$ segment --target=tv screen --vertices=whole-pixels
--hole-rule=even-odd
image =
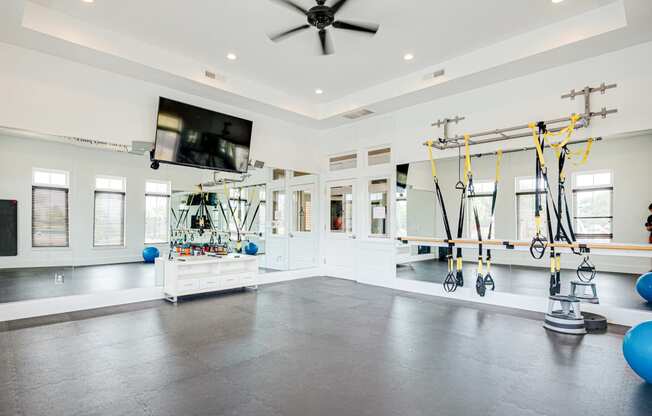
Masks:
[[[161,97],[159,103],[157,122],[157,127],[153,160],[161,162],[215,170],[243,173],[247,171],[253,122],[252,121],[208,110]]]

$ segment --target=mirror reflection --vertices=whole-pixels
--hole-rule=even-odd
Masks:
[[[0,244],[0,303],[64,296],[163,287],[164,281],[156,272],[157,262],[173,257],[190,261],[210,256],[238,255],[255,257],[256,273],[265,274],[293,269],[316,267],[318,200],[315,190],[319,180],[314,173],[261,165],[250,166],[246,175],[224,174],[190,167],[162,164],[158,170],[151,169],[148,155],[128,152],[125,148],[74,143],[64,138],[20,134],[7,129],[0,133],[0,172],[5,179],[0,186],[0,226],[11,245]]]

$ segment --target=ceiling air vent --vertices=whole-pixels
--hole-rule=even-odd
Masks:
[[[209,69],[205,69],[203,73],[204,76],[209,79],[212,80],[224,82],[225,81],[225,77],[224,76]]]
[[[429,73],[424,76],[424,80],[436,79],[445,75],[445,70],[443,69],[441,69],[434,72],[430,73]]]
[[[348,119],[353,120],[370,115],[374,113],[373,111],[366,109],[359,109],[350,112],[343,115],[343,117]]]

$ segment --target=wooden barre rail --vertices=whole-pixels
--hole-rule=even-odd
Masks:
[[[564,248],[573,249],[584,249],[582,248],[601,250],[615,250],[652,252],[652,244],[642,244],[638,245],[634,244],[604,243],[571,243],[558,242],[550,244],[546,244],[546,247]],[[458,244],[479,245],[480,241],[471,239],[454,239],[450,240],[425,237],[408,237],[399,237],[399,241],[412,242],[419,242],[435,244],[450,244],[454,245]],[[488,246],[499,246],[526,247],[530,247],[531,242],[523,241],[491,240],[483,240],[481,245]]]

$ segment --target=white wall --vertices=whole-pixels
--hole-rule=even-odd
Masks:
[[[589,85],[594,86],[604,82],[618,84],[618,88],[610,90],[604,95],[596,94],[591,98],[595,110],[605,107],[618,109],[619,113],[604,119],[594,119],[590,128],[579,130],[576,137],[599,136],[611,137],[625,133],[652,129],[652,118],[649,111],[652,94],[652,78],[649,74],[652,67],[652,42],[619,51],[488,86],[405,109],[386,115],[375,117],[325,132],[321,142],[321,172],[328,172],[327,156],[350,151],[357,151],[382,144],[391,144],[394,164],[427,160],[427,153],[422,142],[441,134],[441,130],[430,126],[432,122],[440,118],[458,115],[467,117],[460,125],[451,125],[451,135],[521,124],[530,121],[560,117],[583,111],[583,100],[560,100],[560,94]],[[616,197],[620,201],[628,197],[629,174],[641,170],[632,168],[617,177],[619,192]],[[626,231],[627,237],[641,242],[640,234],[633,229],[641,224],[638,213],[633,223],[616,223],[615,228]],[[611,155],[600,157],[595,154],[587,168],[612,165]],[[503,143],[504,149],[531,146],[531,137]],[[496,151],[497,144],[474,146],[473,153]],[[454,157],[458,151],[435,151],[435,158]],[[357,172],[339,173],[361,179],[363,174]],[[439,172],[444,177],[449,174],[451,169],[442,167]],[[624,162],[628,159],[627,151],[618,149]],[[482,161],[476,161],[477,169],[483,171]],[[509,228],[499,228],[499,233],[510,233]],[[458,208],[454,205],[449,210],[455,212]],[[616,202],[617,210],[623,202]],[[453,170],[456,179],[457,166]],[[604,146],[604,141],[595,146]],[[454,204],[456,197],[448,204]]]
[[[159,170],[150,170],[148,157],[93,149],[47,141],[12,137],[0,135],[0,199],[17,199],[19,206],[18,216],[19,226],[19,256],[0,258],[0,267],[33,267],[55,265],[67,265],[98,264],[140,260],[144,246],[145,182],[150,179],[171,181],[174,189],[193,189],[195,185],[210,178],[208,171],[162,164]],[[31,182],[32,168],[54,169],[67,171],[70,175],[69,210],[70,214],[70,248],[31,248]],[[93,248],[93,213],[94,181],[96,175],[105,175],[126,177],[126,246],[122,248]]]
[[[0,89],[2,96],[0,103],[0,126],[24,129],[41,133],[94,139],[130,145],[133,140],[154,142],[155,124],[159,95],[194,105],[250,119],[254,122],[252,142],[252,158],[264,161],[269,165],[304,171],[313,171],[318,162],[315,131],[238,108],[184,93],[154,84],[119,75],[56,57],[6,44],[0,43]]]

